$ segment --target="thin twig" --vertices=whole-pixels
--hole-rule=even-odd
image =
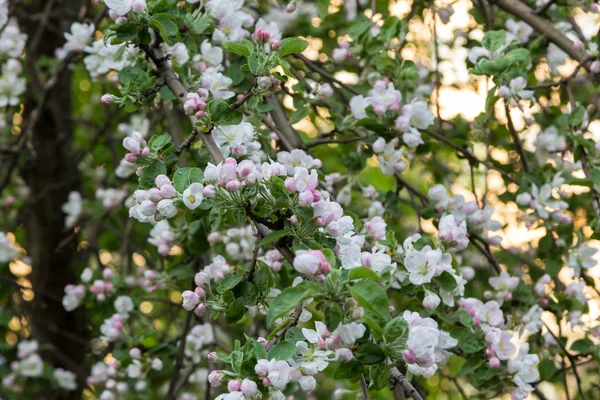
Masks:
[[[390,382],[392,391],[403,390],[406,395],[411,397],[415,400],[423,400],[423,398],[408,379],[395,367],[392,367],[390,372],[391,372]]]
[[[178,352],[176,356],[174,371],[172,373],[167,395],[166,399],[170,400],[174,399],[177,393],[175,390],[178,377],[181,369],[183,365],[183,361],[185,350],[187,334],[190,328],[192,319],[194,315],[192,312],[187,312],[181,337],[181,340]]]
[[[299,321],[299,318],[302,312],[302,303],[299,303],[293,311],[291,315],[292,320],[282,329],[278,331],[272,339],[265,345],[265,349],[267,352],[276,344],[277,344],[281,337],[292,327],[297,325]]]
[[[507,124],[517,151],[520,157],[521,163],[525,172],[530,172],[529,166],[524,149],[523,149],[521,141],[517,132],[514,126],[510,113],[510,109],[508,103],[505,107],[506,116],[507,120]]]
[[[361,373],[360,376],[361,386],[363,391],[364,397],[365,400],[369,400],[370,399],[368,386],[364,376],[365,375]]]
[[[307,67],[323,76],[328,80],[335,83],[341,87],[358,96],[361,93],[359,91],[350,86],[348,86],[336,78],[331,74],[301,54],[299,53],[292,54],[297,58],[304,62]]]

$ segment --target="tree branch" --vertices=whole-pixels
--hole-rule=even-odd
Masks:
[[[402,390],[404,394],[416,400],[423,400],[423,398],[408,379],[395,367],[392,367],[390,373],[391,371],[390,386],[391,390],[395,392],[399,390]]]
[[[550,40],[576,61],[582,62],[586,55],[584,52],[574,49],[573,43],[564,33],[559,30],[549,21],[537,15],[535,11],[523,2],[516,0],[487,0],[490,4],[494,4],[505,11],[519,18],[531,26],[538,34],[546,36]],[[587,70],[590,67],[584,66]]]

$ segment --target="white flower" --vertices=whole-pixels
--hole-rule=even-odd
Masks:
[[[71,26],[71,32],[64,33],[64,36],[67,41],[63,47],[66,51],[82,51],[91,39],[94,32],[95,32],[95,28],[94,24],[83,24],[78,22],[74,22]]]
[[[291,369],[289,365],[286,361],[276,360],[274,359],[269,362],[267,367],[268,371],[267,377],[273,386],[274,387],[280,390],[284,390],[291,379]]]
[[[77,389],[76,377],[74,373],[60,368],[56,368],[53,372],[54,379],[59,387],[65,390],[72,391]]]
[[[539,332],[543,324],[541,318],[543,310],[538,304],[534,304],[522,318],[523,323],[525,324],[524,327],[525,330],[532,334]]]
[[[305,341],[298,341],[296,344],[296,355],[293,356],[291,360],[293,367],[298,368],[306,375],[315,375],[319,372],[324,370],[329,365],[329,356],[332,352],[328,350],[319,350],[312,344],[309,346]]]
[[[533,28],[525,22],[521,21],[517,22],[511,18],[505,22],[505,27],[507,31],[506,40],[510,41],[514,39],[518,40],[524,43],[527,41],[533,32]]]
[[[180,67],[189,61],[190,59],[189,53],[184,43],[176,43],[172,46],[162,43],[164,53],[169,56],[169,61],[171,65]]]
[[[142,363],[138,360],[134,359],[131,364],[128,365],[127,370],[127,377],[135,379],[139,378],[142,373],[142,369],[143,367]]]
[[[129,296],[119,296],[115,299],[114,304],[114,306],[116,310],[119,314],[125,318],[129,317],[129,312],[133,311],[134,307],[134,304],[132,300]]]
[[[438,262],[442,255],[440,249],[432,250],[430,246],[426,246],[420,251],[414,251],[407,254],[404,261],[405,268],[409,273],[410,282],[414,285],[420,285],[431,282],[432,279],[438,267]]]
[[[113,11],[117,14],[121,16],[127,15],[126,14],[130,11],[131,11],[134,0],[104,0],[105,4]]]
[[[355,119],[359,120],[367,117],[366,109],[371,105],[371,99],[368,97],[365,98],[363,95],[359,95],[352,97],[349,104],[350,104],[352,114]]]
[[[450,214],[441,218],[438,228],[439,230],[438,237],[444,240],[450,244],[455,244],[459,250],[465,249],[468,246],[469,240],[467,236],[467,227],[465,221],[460,222],[455,220],[454,216]]]
[[[65,228],[72,228],[76,223],[83,209],[82,202],[81,194],[75,191],[71,191],[68,196],[68,202],[62,205],[62,210],[67,216],[65,220]]]
[[[528,392],[533,391],[533,387],[529,384],[536,381],[539,377],[539,371],[535,368],[539,362],[539,357],[535,354],[528,354],[530,344],[526,343],[520,346],[518,357],[516,359],[508,361],[508,371],[515,374],[513,378],[516,385],[520,388]]]
[[[357,323],[354,322],[342,325],[341,325],[335,330],[332,333],[333,336],[339,336],[344,344],[351,346],[357,340],[363,337],[366,330],[366,328],[364,325]]]
[[[518,285],[521,280],[517,277],[511,277],[506,271],[502,271],[499,276],[495,277],[490,277],[489,280],[490,285],[497,291],[501,291],[512,292]]]
[[[239,152],[240,148],[243,147],[247,150],[249,145],[254,142],[255,131],[253,125],[247,122],[243,122],[238,125],[218,126],[213,130],[212,135],[219,148],[225,157],[227,157],[231,154],[232,150],[235,152]]]
[[[208,65],[215,66],[221,64],[223,57],[223,52],[222,48],[217,46],[213,46],[208,39],[207,39],[202,42],[200,49],[201,53],[201,59],[205,61]]]
[[[18,250],[14,247],[5,233],[0,232],[0,263],[5,263],[10,261],[15,258],[18,254]]]
[[[43,362],[41,358],[38,354],[32,354],[19,362],[19,375],[26,377],[38,377],[42,375],[43,371]]]
[[[191,210],[195,209],[200,205],[203,200],[203,196],[202,191],[204,187],[201,183],[192,183],[183,193],[183,201],[186,206]]]
[[[504,322],[503,312],[500,308],[499,304],[495,301],[488,301],[476,312],[476,316],[482,323],[486,323],[493,327],[497,327],[501,326]]]
[[[310,393],[315,389],[316,385],[316,379],[312,376],[301,376],[298,382],[302,390],[307,393]]]
[[[164,199],[159,201],[157,205],[157,209],[158,213],[162,216],[166,218],[171,218],[177,215],[178,210],[174,203],[174,199]]]
[[[17,351],[17,356],[20,360],[21,359],[25,358],[37,352],[39,348],[39,344],[37,340],[33,340],[27,341],[28,340],[23,340],[18,344]]]
[[[236,94],[232,91],[228,91],[229,86],[233,83],[232,79],[222,74],[219,69],[214,67],[210,67],[205,70],[200,79],[203,88],[209,90],[214,98],[228,99],[234,96]]]

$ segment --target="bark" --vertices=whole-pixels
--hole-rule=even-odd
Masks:
[[[65,44],[64,32],[68,31],[82,5],[84,0],[34,0],[27,2],[21,2],[16,9],[20,27],[28,35],[27,52],[24,68],[28,76],[28,83],[24,111],[24,128],[30,121],[35,121],[26,129],[31,133],[26,140],[24,164],[20,172],[31,192],[25,223],[28,255],[31,259],[32,269],[31,280],[35,298],[27,307],[33,337],[53,349],[40,352],[43,358],[55,367],[60,367],[77,373],[79,390],[70,392],[48,386],[40,394],[41,399],[80,400],[86,374],[82,365],[85,352],[77,338],[85,338],[84,317],[81,309],[66,313],[61,303],[65,285],[77,282],[76,268],[78,264],[77,240],[71,240],[68,244],[58,248],[59,243],[72,233],[64,227],[65,216],[61,209],[71,191],[79,188],[80,180],[76,160],[72,151],[73,136],[71,87],[72,73],[66,68],[57,75],[56,83],[49,93],[46,102],[39,102],[44,96],[43,84],[54,74],[51,70],[41,69],[39,62],[44,57],[53,58],[55,49]],[[42,20],[31,20],[28,16],[43,13]],[[27,120],[37,108],[40,118]]]

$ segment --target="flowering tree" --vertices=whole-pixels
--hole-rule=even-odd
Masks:
[[[276,399],[293,398],[482,399],[510,395],[512,399],[541,398],[563,392],[566,399],[597,399],[599,346],[597,252],[600,224],[600,131],[600,6],[596,1],[510,0],[402,1],[320,0],[316,1],[170,0],[33,1],[0,0],[0,200],[2,204],[0,242],[0,397],[59,399]]]

